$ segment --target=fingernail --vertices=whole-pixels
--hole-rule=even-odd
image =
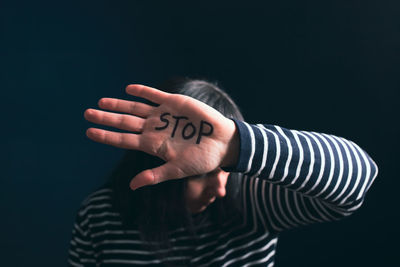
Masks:
[[[136,190],[138,188],[137,185],[130,184],[130,187],[132,191]]]

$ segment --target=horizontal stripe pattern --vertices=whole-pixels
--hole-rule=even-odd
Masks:
[[[140,239],[139,230],[123,231],[121,217],[112,206],[112,189],[104,187],[89,195],[83,202],[79,210],[73,227],[68,258],[68,266],[123,266],[127,265],[142,266],[147,265],[162,266],[166,263],[177,266],[273,266],[279,231],[320,222],[337,220],[351,214],[362,205],[365,195],[378,173],[377,166],[365,151],[352,142],[336,136],[312,132],[289,130],[278,126],[261,124],[253,125],[239,121],[235,121],[238,128],[241,142],[240,155],[237,166],[229,171],[245,172],[241,185],[243,210],[243,216],[226,222],[221,229],[210,220],[200,227],[196,242],[184,228],[170,230],[169,235],[173,248],[150,252]],[[171,252],[162,259],[157,257],[158,253]]]
[[[337,136],[313,132],[290,130],[279,126],[262,124],[252,125],[245,122],[234,120],[239,131],[241,150],[246,150],[245,154],[240,153],[238,164],[232,171],[242,172],[249,176],[256,175],[262,182],[256,193],[259,197],[256,198],[262,206],[264,211],[262,214],[268,225],[268,230],[278,232],[283,230],[319,222],[337,220],[350,215],[360,207],[371,184],[375,179],[378,173],[377,165],[366,152],[353,142]],[[267,151],[267,157],[255,156],[259,151]]]
[[[194,241],[185,229],[177,229],[170,232],[170,241],[174,244],[171,250],[148,251],[140,239],[138,230],[123,231],[121,218],[113,209],[111,203],[112,189],[100,189],[85,200],[77,214],[72,233],[68,258],[69,266],[115,266],[130,265],[137,266],[158,265],[163,266],[165,262],[175,266],[243,266],[247,265],[256,266],[266,266],[266,264],[273,264],[277,240],[277,236],[268,232],[266,228],[266,223],[260,220],[261,207],[256,203],[253,191],[258,180],[253,177],[245,177],[242,183],[244,211],[242,217],[233,219],[224,223],[223,232],[212,222],[206,222],[199,231],[198,240]],[[172,255],[161,259],[157,259],[157,253],[172,251]]]

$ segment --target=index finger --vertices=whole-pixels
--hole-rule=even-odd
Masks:
[[[126,92],[131,95],[147,99],[156,104],[160,104],[168,97],[169,93],[164,92],[154,88],[138,84],[131,84],[126,87]]]

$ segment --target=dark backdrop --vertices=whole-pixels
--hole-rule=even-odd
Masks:
[[[66,262],[71,230],[76,210],[84,197],[103,183],[107,175],[122,154],[121,150],[94,143],[85,137],[85,129],[91,125],[83,120],[83,110],[94,107],[100,97],[129,97],[124,94],[124,87],[131,82],[155,86],[172,75],[203,77],[220,83],[240,105],[248,122],[264,122],[294,129],[319,131],[343,136],[356,142],[368,152],[380,167],[380,173],[366,198],[364,206],[352,216],[339,222],[322,224],[283,233],[278,245],[276,266],[392,266],[398,263],[399,236],[398,215],[399,176],[397,170],[399,144],[398,107],[399,93],[400,25],[398,1],[276,1],[244,2],[240,4],[194,1],[177,4],[170,1],[97,1],[91,2],[54,1],[46,3],[34,1],[0,2],[0,78],[2,110],[2,139],[0,194],[0,249],[2,266],[63,266]]]

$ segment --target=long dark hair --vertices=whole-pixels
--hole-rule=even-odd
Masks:
[[[196,218],[187,210],[184,197],[185,189],[187,185],[187,178],[167,181],[156,185],[143,187],[133,191],[129,187],[130,180],[141,171],[161,165],[163,161],[158,158],[139,151],[128,150],[109,177],[109,184],[113,190],[113,204],[122,216],[124,229],[139,229],[142,240],[152,248],[167,248],[171,246],[168,240],[168,231],[181,227],[185,227],[194,237],[197,227],[201,227],[201,221]],[[203,102],[214,108],[227,117],[243,120],[243,116],[234,102],[226,93],[215,84],[202,80],[182,79],[169,80],[158,88],[167,92],[187,95]],[[242,178],[239,173],[230,173],[226,187],[226,196],[222,199],[217,198],[207,209],[210,214],[209,218],[220,226],[229,218],[240,215],[242,209],[241,204],[241,193],[240,186]]]

